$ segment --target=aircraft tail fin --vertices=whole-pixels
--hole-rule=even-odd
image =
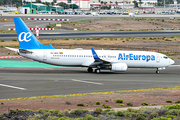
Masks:
[[[16,29],[18,39],[20,47],[20,49],[55,49],[51,46],[47,46],[42,44],[38,41],[34,35],[29,29],[26,25],[22,20],[22,19],[18,17],[14,17],[14,21]]]

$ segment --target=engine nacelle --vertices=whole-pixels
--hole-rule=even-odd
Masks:
[[[127,71],[127,67],[128,68],[126,63],[112,63],[111,68],[111,70],[116,71]]]

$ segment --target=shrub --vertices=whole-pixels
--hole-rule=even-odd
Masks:
[[[63,39],[61,40],[70,40],[67,38]]]
[[[117,115],[117,113],[113,110],[109,110],[111,111],[107,112],[107,115]]]
[[[76,114],[74,115],[79,116],[90,111],[86,110],[80,109],[75,109],[77,110],[73,110],[69,113],[72,114]]]
[[[127,102],[128,107],[129,106],[133,106],[133,104],[129,102]]]
[[[180,105],[179,104],[177,105],[172,105],[166,107],[169,109],[180,109]]]
[[[136,116],[136,120],[146,120],[144,119],[148,116],[147,115],[146,113],[138,113]]]
[[[11,40],[14,41],[18,41],[15,39]]]
[[[46,112],[41,116],[43,117],[47,117],[51,115],[51,113],[50,112]]]
[[[32,112],[34,111],[30,109],[26,109],[23,111],[27,111]]]
[[[153,103],[149,105],[154,106],[157,105],[155,104],[157,103]]]
[[[168,111],[164,114],[167,115],[175,115],[175,116],[179,115],[180,111],[176,109],[172,109]]]
[[[146,106],[147,106],[149,105],[145,102],[144,102],[142,103],[141,104],[141,105]]]
[[[77,103],[77,106],[84,106],[84,104],[82,103]]]
[[[97,100],[96,105],[100,105],[100,102],[98,101]]]
[[[134,112],[135,110],[136,109],[128,108],[127,111],[130,112]]]
[[[64,102],[68,105],[71,105],[71,102],[69,101]]]
[[[116,99],[116,103],[123,103],[123,100],[122,99],[118,99],[117,101]]]
[[[12,113],[15,113],[19,111],[19,109],[10,109],[11,114]]]
[[[44,111],[44,109],[38,109],[40,110],[36,110],[36,112],[41,113],[45,112]]]
[[[151,112],[153,113],[150,113],[149,118],[151,119],[156,118],[160,115],[155,111]]]
[[[124,104],[119,104],[119,106],[124,106]]]
[[[58,120],[59,117],[53,116],[47,116],[49,117],[45,120]]]
[[[64,114],[64,113],[59,111],[57,114],[57,116],[63,116]]]
[[[124,117],[126,115],[121,111],[117,111],[117,115],[121,117]]]
[[[4,40],[1,40],[1,42],[4,42]]]
[[[180,100],[179,100],[174,103],[180,103]]]
[[[172,101],[171,100],[167,100],[166,103],[172,103]]]
[[[88,115],[84,116],[86,117],[81,120],[98,120],[96,118],[91,115],[86,114]]]
[[[93,111],[95,112],[93,113],[100,114],[102,113],[102,109],[100,108],[95,108],[97,109]]]
[[[164,41],[173,41],[168,39],[167,39]]]
[[[126,112],[125,115],[126,117],[130,117],[132,113],[133,112]]]
[[[4,115],[5,114],[0,114],[0,118],[2,118]]]
[[[36,120],[37,120],[41,118],[41,115],[37,114],[36,114],[32,117]]]
[[[64,116],[58,119],[59,120],[73,120],[71,118]]]
[[[136,116],[136,113],[133,113],[129,116],[132,118],[136,118],[137,114]]]
[[[1,105],[4,105],[4,103],[1,103]]]
[[[90,38],[85,39],[88,40],[90,40]]]
[[[103,104],[104,108],[112,108],[108,105],[107,105]]]
[[[59,110],[55,110],[56,115],[57,114],[61,112]]]
[[[154,39],[150,37],[149,40],[150,40]]]
[[[53,114],[55,113],[55,110],[49,110],[50,113]]]

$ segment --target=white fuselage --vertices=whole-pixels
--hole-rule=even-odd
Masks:
[[[174,63],[175,62],[164,55],[160,53],[143,51],[136,51],[110,50],[96,50],[96,52],[99,58],[103,60],[107,61],[111,63],[126,63],[129,69],[130,68],[159,68],[166,67]],[[32,51],[32,53],[18,53],[21,55],[28,58],[41,62],[55,65],[60,66],[82,66],[87,67],[94,62],[94,59],[91,50],[73,49],[32,49],[34,50],[29,50],[27,51]]]

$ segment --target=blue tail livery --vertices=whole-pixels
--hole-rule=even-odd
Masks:
[[[22,20],[22,19],[18,17],[14,17],[14,21],[16,29],[18,39],[20,47],[20,49],[54,49],[51,45],[49,46],[44,45],[39,42],[34,35],[25,24]]]

